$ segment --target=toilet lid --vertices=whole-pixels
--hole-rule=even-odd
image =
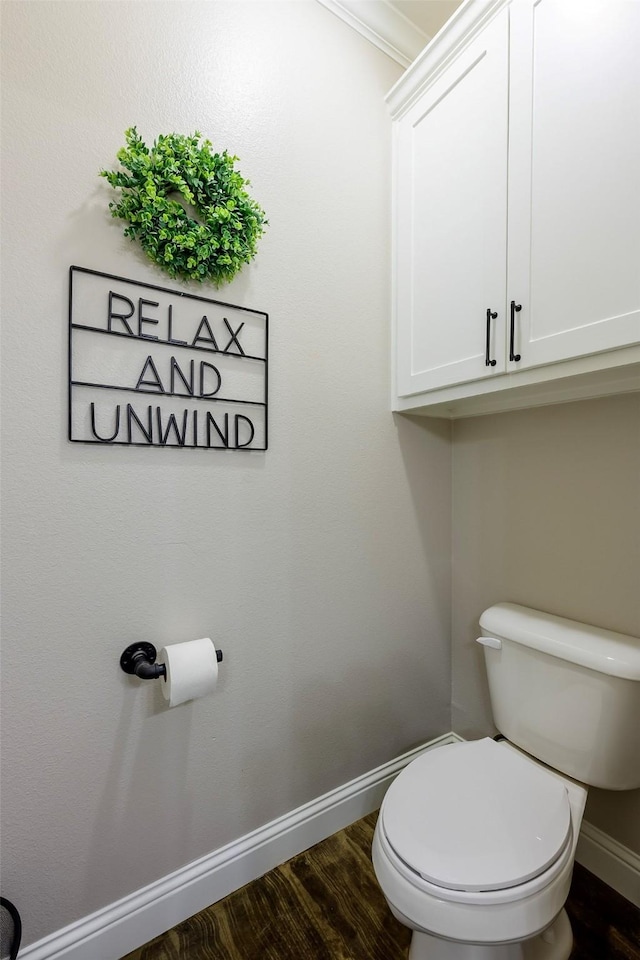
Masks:
[[[386,795],[381,811],[382,825],[390,845],[404,862],[426,880],[444,888],[468,891],[483,891],[509,888],[536,877],[557,860],[571,839],[571,823],[569,799],[565,785],[551,773],[516,752],[488,738],[434,749],[409,764],[393,782]]]

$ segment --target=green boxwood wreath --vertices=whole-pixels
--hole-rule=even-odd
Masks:
[[[120,199],[109,204],[112,216],[123,220],[128,224],[123,234],[140,243],[147,256],[173,277],[212,283],[217,286],[229,282],[242,267],[255,257],[257,242],[268,222],[262,209],[244,189],[249,184],[234,167],[237,157],[213,152],[211,143],[196,132],[191,136],[175,134],[159,135],[150,150],[133,127],[125,131],[126,145],[118,151],[117,157],[124,170],[99,172],[113,187],[122,191]]]

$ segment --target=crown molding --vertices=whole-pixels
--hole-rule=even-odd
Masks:
[[[406,68],[412,63],[431,38],[412,23],[387,0],[318,0],[322,5],[341,19],[396,62]]]
[[[386,101],[391,111],[392,118],[396,119],[410,108],[413,103],[421,96],[425,88],[436,80],[439,75],[461,51],[469,43],[479,34],[498,11],[509,4],[512,0],[464,0],[438,33],[438,41],[422,49],[407,71],[402,75],[386,97]]]

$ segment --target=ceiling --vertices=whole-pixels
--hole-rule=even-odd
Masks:
[[[395,7],[398,11],[424,33],[427,38],[432,38],[460,4],[461,0],[388,0],[391,6]]]
[[[462,0],[317,0],[324,6],[402,66],[408,66],[451,16]]]

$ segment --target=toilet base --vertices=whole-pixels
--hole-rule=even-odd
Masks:
[[[413,932],[408,960],[569,960],[573,945],[573,938],[570,923],[564,908],[553,923],[541,934],[520,943],[498,944],[471,944],[446,940],[418,931]]]

